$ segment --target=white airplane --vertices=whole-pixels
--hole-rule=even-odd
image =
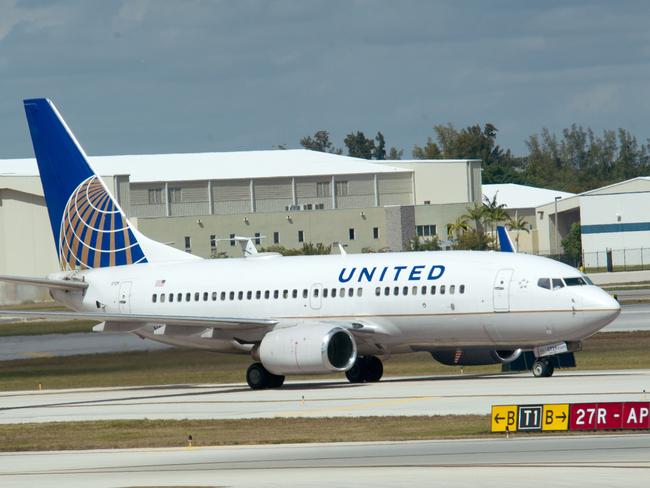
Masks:
[[[345,372],[350,382],[379,381],[384,370],[379,357],[424,350],[445,364],[491,364],[513,362],[523,350],[534,350],[538,358],[533,369],[536,376],[549,376],[553,373],[552,354],[579,349],[580,341],[609,324],[620,312],[620,304],[576,269],[550,259],[515,253],[483,252],[407,252],[288,257],[250,253],[248,258],[211,260],[199,258],[147,238],[132,227],[52,103],[46,99],[30,99],[24,103],[60,263],[61,271],[42,279],[11,276],[0,277],[4,281],[48,287],[53,298],[76,312],[33,312],[3,311],[3,315],[103,321],[94,330],[127,332],[171,345],[250,355],[254,360],[245,377],[252,389],[280,387],[286,375]]]

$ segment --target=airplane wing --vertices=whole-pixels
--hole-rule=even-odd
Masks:
[[[233,330],[256,328],[267,328],[276,325],[278,321],[269,319],[232,318],[222,317],[191,317],[172,315],[138,314],[93,312],[37,311],[19,311],[1,310],[0,316],[20,317],[25,318],[59,320],[95,320],[99,322],[118,323],[126,326],[133,325],[134,329],[150,324],[159,325],[174,325],[192,327],[213,328]]]
[[[88,287],[88,283],[80,281],[41,278],[17,276],[5,275],[0,275],[0,281],[3,282],[13,283],[21,285],[28,285],[41,287],[45,287],[53,289],[74,290],[83,290]]]

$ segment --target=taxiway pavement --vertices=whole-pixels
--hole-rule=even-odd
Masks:
[[[512,438],[401,442],[317,444],[192,448],[13,453],[0,453],[0,484],[13,487],[52,486],[80,487],[137,486],[194,486],[199,485],[248,487],[293,485],[298,486],[439,486],[462,487],[491,486],[519,488],[532,482],[540,486],[646,487],[650,474],[650,434],[645,434]]]
[[[286,417],[398,416],[402,415],[489,414],[492,404],[526,404],[609,401],[650,401],[650,370],[627,370],[622,371],[558,371],[552,378],[535,378],[529,373],[401,378],[387,378],[378,383],[364,384],[351,384],[346,381],[288,381],[282,389],[253,391],[243,384],[213,385],[181,385],[69,390],[0,392],[0,423],[126,419],[229,419]]]

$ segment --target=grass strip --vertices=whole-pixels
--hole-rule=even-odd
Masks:
[[[490,416],[471,415],[453,416],[446,416],[326,418],[285,418],[230,420],[147,420],[37,423],[0,425],[0,451],[15,451],[132,448],[183,447],[188,445],[188,436],[192,436],[192,446],[240,445],[327,442],[424,440],[485,436],[490,432]]]
[[[52,334],[85,333],[92,332],[92,327],[99,322],[96,321],[71,320],[67,321],[43,321],[25,322],[25,321],[0,324],[0,337],[17,336],[26,336]]]
[[[170,349],[168,350],[26,359],[0,362],[0,390],[36,390],[39,384],[45,389],[208,383],[239,383],[245,381],[245,371],[252,361],[249,356],[213,353],[198,350]],[[650,369],[650,331],[600,333],[586,340],[582,351],[575,354],[579,370],[614,369]],[[417,353],[396,355],[384,362],[386,376],[420,376],[450,374],[459,374],[462,370],[457,366],[445,366],[433,360],[429,353]],[[501,365],[463,367],[464,374],[495,373],[501,371]],[[293,376],[288,379],[344,379],[342,374],[316,376]]]

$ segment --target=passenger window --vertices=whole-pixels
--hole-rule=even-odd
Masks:
[[[274,299],[278,299],[279,295],[279,291],[278,290],[274,290],[273,297]]]
[[[456,293],[455,292],[455,285],[450,285],[449,289],[449,293],[452,294]]]
[[[348,295],[349,297],[353,297],[354,293],[354,289],[353,288],[349,288],[348,291]]]
[[[403,293],[401,293],[405,296],[409,295],[408,294],[408,286],[404,286],[403,289]]]
[[[345,288],[340,288],[339,292],[339,296],[342,298],[346,297],[345,296]]]
[[[393,294],[394,296],[398,296],[399,294],[399,287],[395,286],[393,290]]]
[[[337,296],[337,290],[336,288],[332,288],[331,291],[331,297],[334,298]]]
[[[325,288],[323,290],[323,298],[327,298],[328,296],[328,290],[329,289]]]
[[[288,290],[284,289],[286,290],[283,290],[283,298],[286,299],[288,298],[289,294]]]
[[[238,291],[238,300],[243,300],[244,293],[242,292],[244,291]]]
[[[165,302],[165,296],[166,298],[165,294],[161,294],[160,298],[160,302],[163,303]]]
[[[380,287],[376,287],[375,291],[375,295],[378,296],[382,295],[381,294],[381,289]],[[155,299],[154,300],[155,302]]]
[[[412,295],[417,295],[418,289],[418,287],[417,286],[413,286],[412,289]]]
[[[182,301],[182,293],[178,293],[177,296],[177,301],[180,302]]]
[[[443,295],[445,294],[445,285],[440,285],[440,294]]]
[[[362,297],[363,291],[364,290],[360,287],[358,288],[357,289],[357,297]]]
[[[297,289],[293,289],[292,293],[292,297],[295,299],[296,299],[298,295],[298,291]]]
[[[257,290],[255,296],[258,301],[261,297],[261,290]]]
[[[233,292],[232,290],[229,294],[229,298],[231,301],[234,300],[235,294],[234,290]]]
[[[539,279],[538,280],[538,287],[550,290],[551,289],[550,280],[549,278],[541,278]]]
[[[209,296],[208,292],[204,292],[203,295],[203,301],[208,301],[208,296]]]
[[[186,293],[186,298],[184,299],[188,302],[191,301],[191,293],[187,292],[189,293]]]
[[[460,285],[459,289],[459,293],[462,294],[464,294],[465,290],[465,285]]]
[[[313,291],[313,296],[315,297],[319,297],[319,290],[318,288],[314,288]]]
[[[552,282],[553,290],[559,289],[565,286],[561,279],[554,278],[556,279],[552,279]]]
[[[252,291],[247,291],[247,299],[250,300],[252,299]]]
[[[156,303],[157,301],[157,294],[153,294],[152,297],[152,303]]]
[[[226,299],[226,292],[224,291],[222,291],[220,297],[221,301],[225,301]]]
[[[427,286],[422,286],[421,289],[421,293],[422,295],[426,295],[427,290]]]
[[[216,292],[212,292],[212,301],[216,301],[218,296],[218,293]]]
[[[170,303],[174,301],[174,297],[173,293],[169,293],[169,301]]]
[[[308,298],[308,291],[307,289],[303,289],[303,298]]]
[[[385,287],[384,291],[384,295],[387,296],[391,295],[390,294],[390,287]]]
[[[271,298],[270,297],[270,290],[265,290],[264,294],[264,298],[267,299]]]
[[[194,300],[196,301],[200,301],[199,300],[200,293],[199,292],[195,292],[194,296]]]
[[[436,285],[432,285],[430,289],[430,293],[431,295],[435,295],[436,293]]]

